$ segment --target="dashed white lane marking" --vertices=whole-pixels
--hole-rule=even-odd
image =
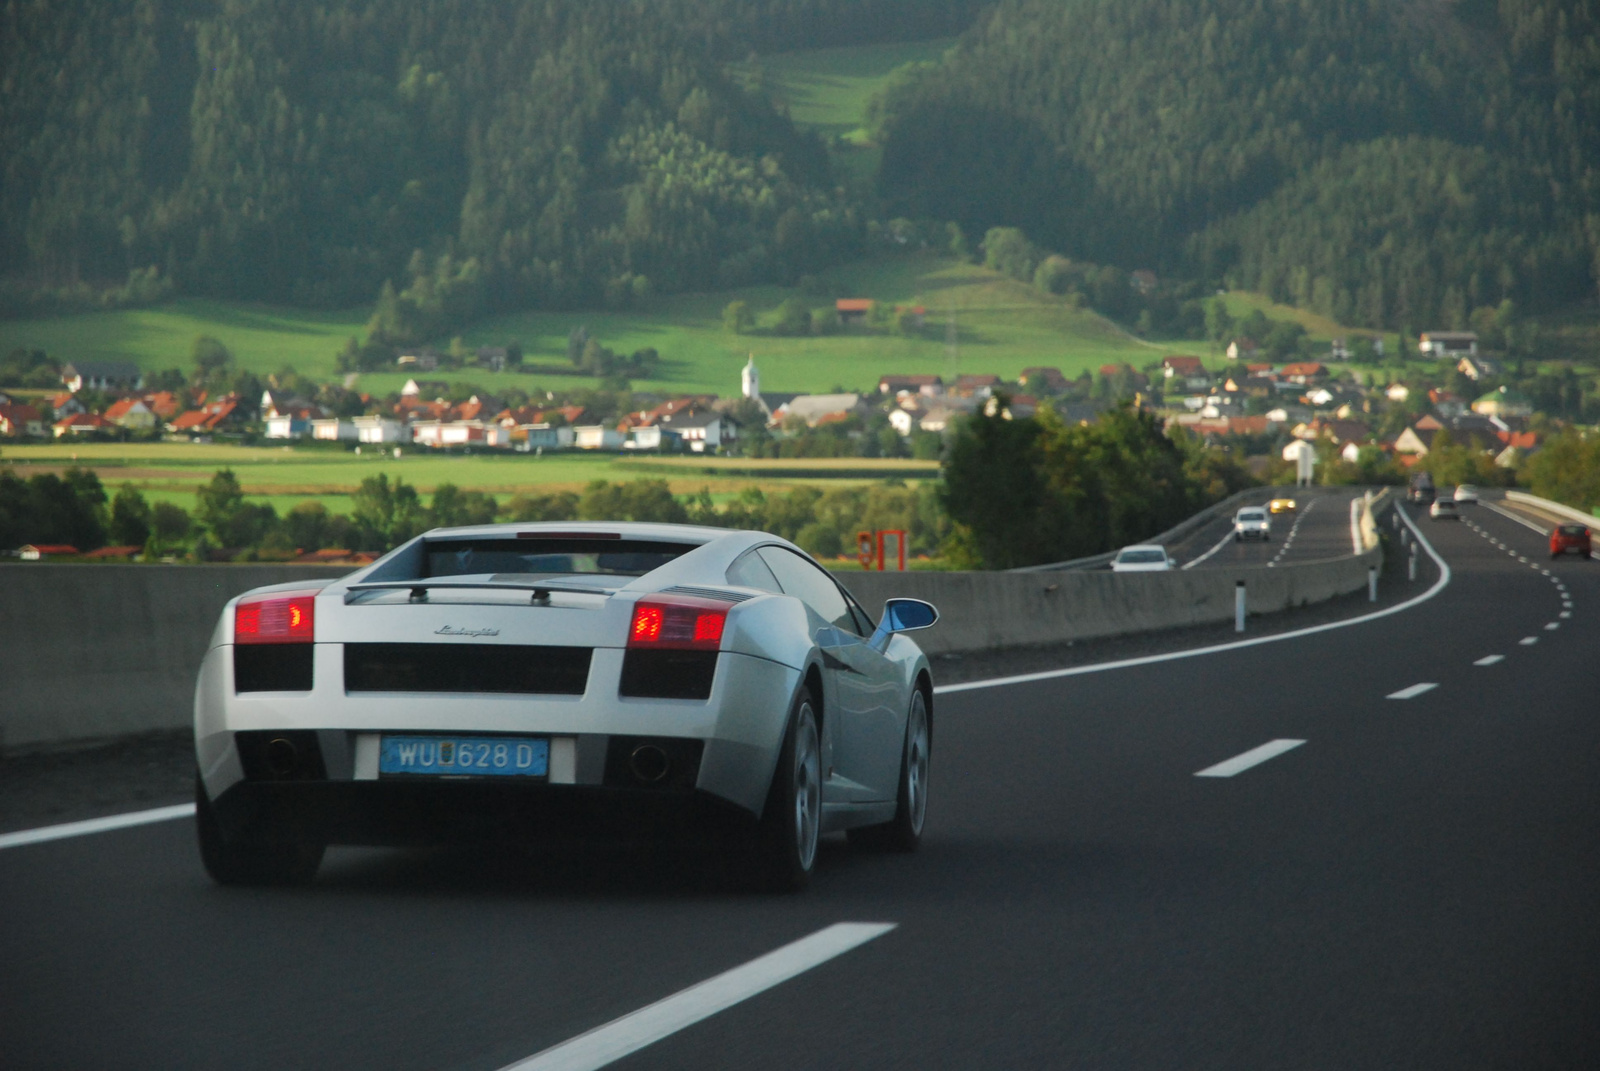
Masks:
[[[1559,622],[1553,622],[1548,623],[1544,626],[1545,630],[1550,631],[1558,630],[1560,626]]]
[[[896,928],[894,923],[844,923],[834,924],[790,944],[504,1068],[503,1071],[594,1071],[814,968]]]
[[[1539,639],[1537,636],[1528,636],[1518,641],[1520,645],[1529,646],[1536,644]]]
[[[1562,610],[1558,615],[1559,618],[1564,619],[1569,619],[1572,615],[1570,610]]]
[[[1504,655],[1495,654],[1486,656],[1477,660],[1472,663],[1476,666],[1490,666],[1498,663],[1504,660]]]
[[[1437,682],[1425,682],[1413,685],[1390,694],[1386,698],[1403,700],[1419,696],[1438,687]]]
[[[1197,772],[1193,776],[1211,778],[1228,778],[1272,759],[1305,743],[1305,740],[1289,739],[1277,739]]]
[[[0,849],[10,848],[97,833],[192,816],[196,813],[194,803],[177,805],[19,831],[0,835]]]

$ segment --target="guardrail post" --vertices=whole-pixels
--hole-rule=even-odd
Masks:
[[[1410,533],[1409,529],[1403,528],[1400,534],[1400,540],[1402,547],[1410,545]]]
[[[1373,566],[1368,568],[1368,578],[1369,602],[1376,602],[1378,599],[1378,572],[1377,567]]]
[[[1242,634],[1245,630],[1246,604],[1246,586],[1244,580],[1236,581],[1235,616],[1235,631]]]
[[[1418,544],[1412,543],[1409,558],[1408,579],[1414,582],[1417,578],[1418,552]]]

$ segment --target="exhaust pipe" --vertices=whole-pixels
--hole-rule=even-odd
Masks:
[[[291,740],[280,737],[269,741],[266,750],[266,762],[270,771],[279,776],[287,776],[296,772],[299,766],[299,756],[296,746]]]
[[[653,744],[643,744],[634,749],[630,756],[629,763],[630,769],[636,778],[643,783],[652,784],[662,781],[667,775],[670,769],[670,759],[663,749]]]

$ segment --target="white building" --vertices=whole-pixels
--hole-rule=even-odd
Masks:
[[[317,419],[310,422],[313,439],[331,441],[356,441],[356,426],[349,420],[338,418]]]
[[[412,441],[418,444],[439,448],[458,446],[480,445],[485,443],[486,429],[483,422],[475,420],[451,421],[430,420],[418,422],[412,425]]]
[[[741,374],[741,385],[743,397],[760,402],[759,373],[753,361],[753,353],[751,353]]]
[[[574,436],[574,445],[579,449],[593,450],[600,449],[621,449],[624,441],[623,433],[612,427],[602,424],[577,426],[572,429]]]
[[[378,444],[399,443],[407,440],[406,428],[397,421],[377,415],[355,417],[352,422],[355,427],[358,441],[362,443]]]

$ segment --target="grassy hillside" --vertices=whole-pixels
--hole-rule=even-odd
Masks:
[[[651,345],[662,354],[660,377],[634,383],[636,389],[734,394],[746,356],[754,353],[766,390],[823,392],[835,386],[871,390],[881,374],[951,371],[945,341],[947,320],[953,313],[957,326],[956,372],[1014,375],[1029,365],[1056,365],[1069,375],[1118,359],[1140,364],[1166,349],[1135,340],[1101,317],[981,267],[927,254],[862,261],[828,274],[836,290],[895,304],[925,304],[930,319],[923,333],[907,337],[890,328],[853,330],[830,336],[780,337],[761,327],[736,337],[722,328],[721,311],[730,300],[745,299],[767,324],[778,304],[798,291],[772,287],[661,299],[648,311],[525,312],[482,320],[462,335],[469,348],[520,340],[530,363],[564,369],[567,334],[580,324],[608,347],[624,352]],[[0,322],[0,352],[19,346],[42,347],[54,358],[128,359],[147,369],[188,366],[194,337],[203,334],[219,338],[234,352],[240,366],[264,374],[288,365],[323,379],[335,378],[335,351],[361,327],[360,312],[322,315],[212,301],[181,300],[156,308]],[[491,391],[508,387],[559,389],[594,385],[590,378],[532,373],[493,374],[466,368],[435,377],[475,383]],[[407,377],[398,373],[363,374],[359,388],[381,394],[398,389]],[[1179,352],[1199,352],[1196,342],[1174,344]],[[832,305],[830,299],[808,298],[819,309]]]

